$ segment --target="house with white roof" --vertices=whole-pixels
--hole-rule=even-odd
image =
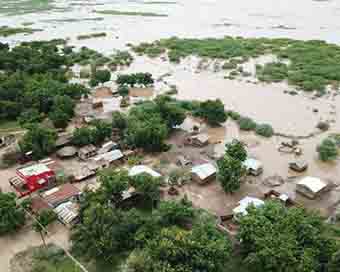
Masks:
[[[149,167],[144,165],[136,165],[138,166],[133,166],[129,171],[129,176],[135,176],[137,175],[146,173],[156,178],[161,177],[161,174],[155,171]]]
[[[216,178],[216,175],[217,171],[215,167],[212,163],[206,163],[192,167],[191,172],[192,179],[201,184],[207,183],[207,182],[211,181]]]
[[[315,177],[304,177],[297,183],[296,187],[296,191],[311,199],[314,199],[319,196],[328,189],[328,184],[320,179]]]
[[[248,207],[253,206],[256,208],[261,206],[264,205],[265,202],[260,199],[254,197],[246,196],[246,197],[239,201],[238,203],[239,205],[235,208],[233,210],[234,217],[237,219],[238,218],[241,216],[244,216],[248,214],[248,210],[247,212]]]

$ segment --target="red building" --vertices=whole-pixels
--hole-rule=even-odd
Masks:
[[[21,197],[25,196],[40,189],[46,187],[47,189],[49,185],[55,182],[55,172],[46,165],[41,163],[36,164],[26,167],[20,168],[16,170],[17,176],[10,179],[10,183],[15,189]]]

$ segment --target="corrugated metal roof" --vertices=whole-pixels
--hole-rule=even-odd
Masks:
[[[215,174],[216,173],[216,169],[214,165],[210,163],[206,163],[204,164],[200,164],[202,165],[194,166],[191,171],[191,172],[195,174],[202,180],[203,180]]]
[[[304,178],[298,182],[298,185],[303,186],[311,191],[311,192],[316,193],[317,193],[324,189],[327,185],[327,184],[320,179],[315,177],[306,177]]]
[[[95,161],[106,160],[104,161],[112,162],[120,159],[124,157],[123,153],[118,149],[102,154],[98,155],[92,159]]]
[[[262,168],[263,166],[263,164],[258,160],[251,158],[247,158],[243,163],[243,164],[246,168],[247,170],[251,169],[256,171],[257,170]]]
[[[19,169],[18,170],[23,176],[28,177],[36,175],[39,175],[43,173],[51,171],[51,169],[44,164],[42,163],[38,163],[40,164],[35,164],[30,166]]]
[[[139,165],[132,167],[129,171],[129,176],[135,176],[141,174],[146,173],[154,177],[161,177],[161,174],[160,174],[149,167],[144,165]]]
[[[233,209],[233,213],[236,214],[247,215],[247,208],[251,205],[253,205],[255,207],[259,207],[263,205],[264,205],[264,201],[261,200],[257,198],[246,196],[246,197],[239,201],[239,206]]]
[[[59,205],[54,209],[54,211],[58,216],[58,218],[62,221],[67,224],[69,224],[77,217],[79,213],[78,212],[77,206],[73,203],[69,201],[70,202],[66,202]]]
[[[60,186],[47,191],[42,194],[43,199],[53,206],[57,205],[62,202],[69,200],[71,197],[79,195],[81,192],[78,188],[73,185],[69,183],[67,183]]]

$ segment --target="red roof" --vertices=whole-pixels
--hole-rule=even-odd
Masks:
[[[31,208],[33,212],[38,214],[42,211],[47,209],[51,209],[51,208],[45,200],[40,197],[37,196],[31,199]]]
[[[73,185],[69,183],[67,183],[57,187],[56,187],[47,191],[42,194],[42,198],[48,203],[53,206],[56,206],[63,202],[64,202],[75,196],[78,196],[81,192],[78,188]]]

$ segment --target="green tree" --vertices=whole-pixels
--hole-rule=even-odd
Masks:
[[[51,154],[55,149],[55,145],[57,138],[57,134],[55,130],[51,129],[38,125],[34,125],[27,131],[23,137],[19,142],[20,150],[24,153],[31,151],[34,159],[40,159],[47,155]]]
[[[329,138],[325,139],[321,142],[321,144],[317,147],[317,151],[319,155],[319,159],[326,162],[327,161],[329,161],[336,160],[338,155],[338,149],[336,143],[331,139],[327,139]]]
[[[93,143],[93,129],[92,129],[88,127],[82,127],[76,129],[73,134],[73,141],[72,139],[73,144],[74,144],[78,146],[84,146]]]
[[[112,114],[112,127],[120,130],[121,131],[125,130],[127,126],[127,116],[123,113],[119,111],[114,111]]]
[[[101,185],[100,190],[99,188],[99,193],[103,194],[104,199],[106,199],[111,202],[115,205],[122,201],[123,199],[123,192],[129,189],[129,179],[128,172],[124,170],[117,170],[109,169],[107,170],[103,170],[99,175],[99,181]]]
[[[148,241],[143,250],[137,254],[144,257],[137,262],[130,258],[136,258],[136,252],[128,259],[127,264],[128,268],[135,272],[140,271],[159,271],[174,272],[178,271],[185,272],[197,271],[216,272],[220,272],[225,271],[225,266],[230,257],[231,251],[231,243],[225,235],[217,231],[215,226],[209,225],[196,226],[196,227],[189,231],[181,229],[177,227],[163,228],[160,233]]]
[[[39,112],[37,109],[31,108],[33,109],[29,109],[22,112],[18,119],[19,125],[25,128],[28,128],[33,125],[36,124],[40,123],[43,119],[43,116]]]
[[[203,118],[211,125],[215,126],[220,124],[226,121],[227,119],[227,114],[226,114],[224,109],[224,105],[221,100],[217,99],[218,100],[208,100],[204,102],[201,102],[199,108],[193,113],[197,116]]]
[[[156,97],[155,102],[158,108],[157,110],[158,110],[162,118],[166,123],[169,129],[173,129],[176,126],[181,125],[184,121],[186,117],[185,110],[181,107],[174,101],[168,96],[160,96]]]
[[[340,248],[338,251],[333,254],[329,264],[328,267],[328,272],[338,272],[340,267]]]
[[[9,233],[14,232],[24,225],[25,223],[25,213],[23,209],[19,206],[16,203],[16,197],[14,193],[6,193],[0,192],[0,235],[3,235]]]
[[[145,217],[137,211],[133,209],[127,211],[123,211],[119,209],[113,209],[110,207],[95,202],[91,202],[88,208],[84,211],[83,222],[77,225],[73,231],[71,236],[72,244],[72,250],[76,255],[89,257],[106,263],[110,263],[114,261],[117,254],[121,254],[125,251],[133,249],[135,245],[134,237],[139,228],[145,223]]]
[[[126,131],[126,136],[125,140],[129,145],[146,149],[148,151],[159,151],[163,149],[164,143],[163,143],[166,138],[168,134],[168,130],[166,125],[160,117],[156,115],[154,115],[144,119],[139,119],[135,117],[129,117],[127,130]]]
[[[146,173],[142,173],[131,178],[130,184],[135,188],[138,193],[142,195],[147,199],[151,200],[153,202],[152,203],[159,200],[160,198],[160,187],[162,183],[162,182],[161,178],[157,178],[150,175]]]
[[[162,225],[167,226],[171,226],[175,225],[180,226],[184,226],[185,223],[191,222],[194,218],[195,214],[194,209],[191,204],[192,203],[189,204],[181,202],[171,201],[162,201],[159,206],[158,211],[157,209],[157,214],[159,214],[161,218]]]
[[[93,139],[94,143],[98,144],[101,143],[107,138],[111,137],[112,133],[112,125],[111,123],[100,120],[95,120],[97,121],[93,121],[93,126],[94,124],[95,128],[93,131]]]
[[[119,95],[123,97],[125,97],[129,95],[129,87],[126,85],[119,85],[117,90],[118,90]]]
[[[247,156],[247,152],[245,148],[245,144],[242,142],[236,139],[233,139],[232,142],[226,144],[226,154],[235,159],[242,161],[242,162],[246,160]]]
[[[53,210],[49,209],[45,210],[43,210],[37,217],[37,222],[36,220],[33,224],[33,229],[37,232],[45,232],[45,230],[48,226],[49,225],[57,220],[57,215]]]
[[[241,242],[241,251],[244,258],[244,262],[249,266],[250,271],[278,271],[287,272],[314,271],[319,272],[324,271],[325,267],[330,260],[335,251],[335,241],[327,236],[325,225],[321,218],[314,214],[310,214],[301,208],[285,208],[280,202],[269,202],[259,208],[249,207],[247,215],[240,218],[240,227],[238,237]]]
[[[55,110],[50,112],[48,116],[49,116],[49,118],[53,123],[54,127],[59,128],[66,128],[68,124],[70,117],[67,113],[62,111],[63,110],[57,109]]]
[[[92,75],[92,76],[91,80],[95,80],[93,81],[100,83],[104,83],[108,81],[110,81],[111,77],[111,72],[108,70],[96,70]]]
[[[232,157],[227,154],[225,154],[223,158],[222,158],[217,162],[218,168],[218,179],[220,182],[225,192],[232,193],[236,191],[240,188],[241,184],[241,180],[243,176],[244,176],[246,172],[245,168],[240,160]]]

